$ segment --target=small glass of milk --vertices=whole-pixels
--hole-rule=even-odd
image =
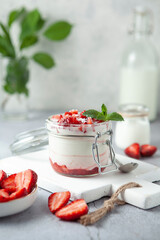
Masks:
[[[149,112],[147,107],[143,105],[135,104],[125,104],[119,106],[119,110],[121,115],[123,116],[124,120],[123,122],[118,122],[116,123],[115,134],[115,142],[116,144],[119,148],[124,149],[130,145],[136,142],[140,144],[140,145],[145,144],[149,144],[150,142],[150,123],[148,117]]]

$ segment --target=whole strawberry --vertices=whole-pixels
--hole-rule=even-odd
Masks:
[[[140,147],[139,143],[133,143],[133,144],[127,147],[124,151],[126,154],[127,155],[130,157],[137,159],[140,159]]]
[[[157,147],[152,145],[146,144],[144,145],[142,145],[140,149],[141,156],[145,157],[149,157],[153,155],[157,150]]]

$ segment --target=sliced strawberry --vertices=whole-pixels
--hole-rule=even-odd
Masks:
[[[71,195],[69,191],[65,191],[67,192],[56,192],[50,195],[48,199],[48,206],[51,212],[54,213],[63,207],[67,204],[70,198],[70,194]]]
[[[80,116],[80,118],[88,118],[82,114],[86,111],[85,110],[83,111],[79,114]]]
[[[17,174],[13,174],[11,175],[5,179],[1,182],[1,187],[4,189],[6,189],[11,193],[16,191],[16,186],[15,179]]]
[[[157,150],[157,147],[152,145],[146,144],[144,145],[142,145],[140,149],[140,152],[143,157],[149,157],[153,155]]]
[[[140,158],[140,145],[138,143],[134,143],[128,147],[124,150],[126,154],[130,157],[138,159]]]
[[[26,189],[29,194],[35,186],[37,181],[37,177],[38,178],[36,173],[32,170],[28,169],[29,170],[26,170],[22,172],[17,173],[16,178],[15,176],[15,181],[17,189],[19,190],[23,188],[27,188]]]
[[[50,118],[52,119],[55,119],[60,120],[62,117],[62,115],[54,115]]]
[[[60,218],[64,220],[73,220],[77,219],[81,216],[88,213],[88,207],[85,201],[83,200],[85,199],[78,199],[76,200],[62,208],[58,211],[57,211],[55,215]]]
[[[26,196],[28,193],[26,189],[27,188],[23,188],[21,189],[20,189],[13,193],[9,196],[9,200],[12,200],[20,198]]]
[[[87,120],[87,124],[92,124],[93,122],[91,117],[88,117]]]
[[[6,189],[0,189],[0,202],[5,202],[9,201],[9,191]]]
[[[0,170],[0,188],[1,186],[1,182],[5,179],[7,178],[7,174],[2,170]]]
[[[71,114],[78,114],[78,110],[77,109],[75,110],[73,109],[69,111]]]
[[[65,111],[64,116],[69,115],[71,116],[73,114],[70,112],[66,112]]]

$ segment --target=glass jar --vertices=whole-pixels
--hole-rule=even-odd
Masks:
[[[115,142],[118,147],[122,149],[124,149],[130,145],[136,142],[140,144],[140,145],[145,144],[149,144],[150,142],[150,124],[148,118],[148,109],[146,106],[135,104],[124,104],[126,105],[121,105],[119,108],[120,114],[123,116],[124,120],[123,122],[118,122],[116,123],[115,134]]]
[[[46,123],[49,135],[49,157],[52,168],[58,173],[62,174],[62,175],[79,177],[90,176],[101,174],[112,171],[117,169],[115,162],[115,155],[112,146],[112,127],[110,121],[106,122],[90,124],[87,125],[83,124],[72,124],[65,126],[60,124],[52,119],[52,117],[49,117]]]

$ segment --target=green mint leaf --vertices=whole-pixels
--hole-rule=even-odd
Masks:
[[[72,25],[69,23],[65,21],[59,21],[55,23],[54,23],[48,27],[44,33],[44,36],[48,38],[50,40],[57,41],[65,39],[70,33],[72,28]]]
[[[53,59],[49,54],[43,52],[39,52],[35,54],[32,56],[32,58],[35,62],[39,64],[45,68],[48,69],[52,68],[55,64],[54,60]]]
[[[107,114],[106,119],[106,120],[119,121],[124,121],[123,117],[119,114],[115,112],[109,114]]]
[[[26,13],[26,12],[25,8],[23,8],[19,10],[14,10],[10,12],[8,19],[8,26],[11,27],[11,26],[14,22],[15,21],[21,16]]]
[[[97,118],[101,113],[95,110],[91,109],[86,111],[83,113],[84,116],[93,118],[97,119]]]
[[[22,93],[26,95],[26,96],[28,95],[28,91],[27,84],[29,80],[28,60],[26,57],[22,57],[19,59],[10,59],[6,69],[6,75],[4,80],[5,82],[3,87],[5,91],[9,93],[9,94],[13,94],[17,93],[21,94]]]
[[[105,121],[105,117],[102,113],[92,109],[88,110],[83,113],[84,116],[94,118],[98,120],[102,120]]]
[[[36,9],[33,10],[27,13],[22,22],[21,23],[21,28],[20,39],[21,41],[28,36],[33,35],[42,28],[45,22],[45,20],[43,20],[41,16],[39,11]]]
[[[28,36],[23,39],[21,44],[20,49],[27,48],[37,43],[38,41],[38,37],[34,35],[30,36]]]
[[[104,103],[103,105],[102,103],[101,110],[104,116],[108,115],[107,114],[107,108]]]

